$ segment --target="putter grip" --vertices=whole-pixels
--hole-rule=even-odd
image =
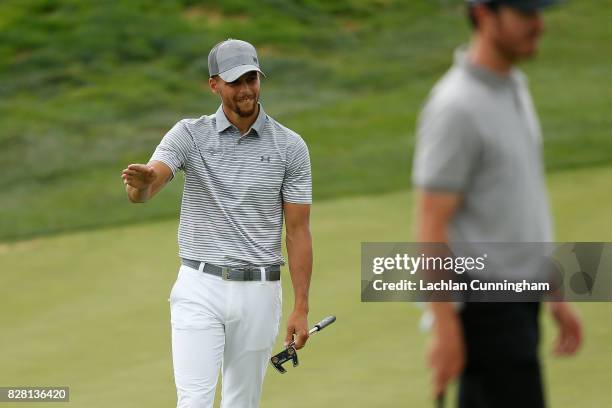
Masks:
[[[315,326],[318,330],[316,331],[319,331],[326,327],[334,322],[335,322],[336,318],[335,316],[328,316],[315,325]]]

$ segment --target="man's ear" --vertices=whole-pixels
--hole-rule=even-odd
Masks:
[[[491,18],[493,14],[493,11],[483,4],[476,4],[473,11],[475,20],[477,21],[477,25],[478,29],[482,29],[487,23]]]
[[[209,78],[208,82],[211,92],[215,94],[218,94],[218,91],[216,78],[212,77],[214,78]]]

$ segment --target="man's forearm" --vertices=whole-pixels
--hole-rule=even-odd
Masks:
[[[431,219],[421,220],[418,230],[418,241],[424,243],[437,243],[441,245],[438,248],[426,247],[422,250],[425,252],[435,252],[427,255],[434,256],[440,256],[438,252],[442,249],[442,245],[448,245],[447,224],[439,219]],[[456,312],[452,303],[441,301],[430,301],[427,305],[435,317],[433,325],[437,325],[454,316]],[[425,278],[433,281],[437,281],[443,278],[439,273],[428,271]],[[437,293],[434,297],[435,300],[441,300],[443,294]],[[442,254],[443,257],[448,254]]]
[[[308,313],[309,308],[308,297],[312,271],[312,241],[310,231],[308,227],[301,227],[291,231],[287,231],[286,243],[289,261],[289,266],[293,289],[294,289],[294,309],[303,312]]]
[[[455,212],[459,205],[461,198],[458,194],[450,193],[434,193],[423,191],[417,191],[417,218],[418,222],[417,233],[417,241],[424,243],[438,243],[440,246],[425,246],[424,252],[434,252],[428,255],[443,257],[452,256],[448,247],[448,235],[449,225]],[[438,317],[438,321],[443,321],[456,315],[455,309],[452,303],[448,302],[429,302],[429,307],[433,314]],[[435,271],[427,274],[427,279],[439,280],[445,278],[445,272],[441,274]],[[435,300],[441,300],[445,298],[445,293],[438,293]]]

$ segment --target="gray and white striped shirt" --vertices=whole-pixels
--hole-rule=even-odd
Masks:
[[[170,167],[174,176],[177,170],[185,171],[185,179],[178,236],[180,257],[225,266],[237,267],[250,265],[259,266],[285,264],[281,252],[281,240],[283,220],[282,202],[310,204],[312,187],[310,161],[307,146],[298,134],[283,126],[267,115],[260,104],[259,115],[249,131],[243,136],[229,121],[220,106],[214,115],[203,116],[197,119],[182,119],[164,136],[150,160],[161,161]]]

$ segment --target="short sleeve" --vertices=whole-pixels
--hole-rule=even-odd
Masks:
[[[173,177],[178,170],[184,170],[189,151],[193,148],[193,139],[182,121],[178,121],[165,135],[151,157],[149,161],[159,161],[164,163],[171,169]]]
[[[472,176],[472,172],[480,160],[481,140],[469,114],[453,104],[447,104],[438,108],[429,105],[425,107],[421,115],[417,129],[417,138],[413,166],[412,179],[414,186],[430,190],[457,192],[465,191]]]
[[[284,202],[299,204],[311,204],[312,200],[312,185],[311,168],[309,154],[307,146],[299,135],[288,147],[287,152],[286,168],[282,186],[282,197]]]

